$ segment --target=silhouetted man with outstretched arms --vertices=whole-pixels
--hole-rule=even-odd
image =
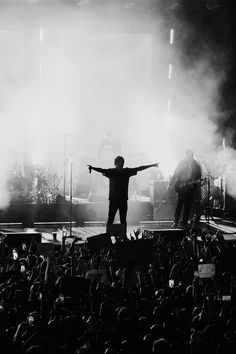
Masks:
[[[109,178],[109,208],[107,224],[113,224],[114,220],[117,210],[119,210],[121,224],[126,224],[126,220],[128,207],[128,192],[129,178],[137,174],[137,172],[153,167],[158,167],[158,163],[132,168],[124,168],[124,158],[121,156],[117,156],[114,161],[115,168],[105,169],[88,165],[89,171],[93,170],[103,174],[105,177]]]

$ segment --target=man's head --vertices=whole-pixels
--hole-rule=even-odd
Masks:
[[[187,151],[186,149],[185,155],[186,153],[186,158],[189,160],[193,160],[194,158],[194,153],[192,149],[188,149]]]
[[[124,158],[121,156],[117,156],[114,160],[114,164],[116,168],[121,169],[123,168],[124,164]]]
[[[106,139],[111,140],[113,137],[113,131],[110,129],[108,129],[106,130],[104,136],[105,134],[105,138],[108,138]]]

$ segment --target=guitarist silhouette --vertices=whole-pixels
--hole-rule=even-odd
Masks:
[[[201,166],[199,162],[195,159],[193,150],[189,149],[185,151],[185,158],[180,161],[177,165],[171,178],[168,188],[170,191],[173,187],[177,194],[177,200],[174,218],[174,222],[172,226],[173,227],[177,228],[179,225],[181,213],[183,210],[183,217],[182,226],[186,229],[189,219],[190,212],[193,205],[194,201],[200,199],[201,189]]]

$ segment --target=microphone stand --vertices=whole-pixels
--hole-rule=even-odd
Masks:
[[[69,235],[72,236],[72,159],[73,155],[71,155],[69,161],[69,171],[70,179],[69,184],[70,182],[69,186],[70,200],[70,204],[69,221],[69,228],[70,226],[69,231],[70,229]]]
[[[222,170],[222,166],[221,164],[220,171],[220,208],[221,216],[222,214],[225,209],[225,179],[224,174]]]
[[[63,139],[63,144],[64,160],[64,171],[63,175],[64,173],[63,180],[63,196],[65,200],[66,194],[66,166],[67,162],[66,155],[66,134],[64,134]]]

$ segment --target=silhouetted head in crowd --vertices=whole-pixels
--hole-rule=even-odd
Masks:
[[[152,335],[151,334],[147,334],[143,337],[142,342],[142,344],[144,352],[146,353],[150,353],[152,352],[152,348],[154,339]]]
[[[153,348],[152,352],[155,354],[171,354],[171,351],[172,347],[170,342],[164,338],[162,338],[155,340],[153,343]]]
[[[43,348],[41,346],[35,345],[36,346],[31,346],[26,352],[26,354],[44,354],[45,352]]]

